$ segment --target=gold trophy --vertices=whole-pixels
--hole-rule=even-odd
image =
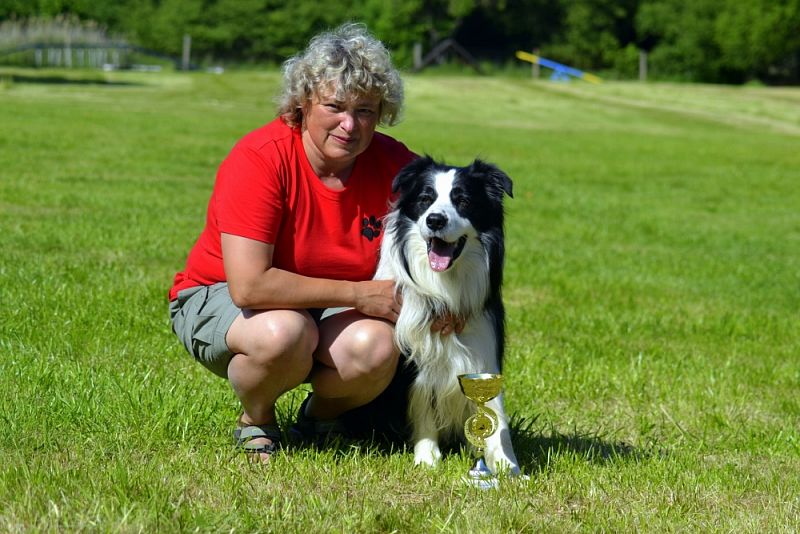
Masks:
[[[462,391],[465,396],[476,403],[477,407],[476,413],[472,415],[466,420],[464,428],[466,438],[475,448],[475,462],[465,480],[472,485],[484,489],[496,487],[497,479],[488,468],[483,457],[486,439],[495,433],[498,427],[498,416],[491,408],[486,407],[485,403],[495,398],[501,391],[503,379],[501,374],[479,373],[458,375],[459,383]]]

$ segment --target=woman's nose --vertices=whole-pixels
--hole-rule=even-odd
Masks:
[[[349,132],[353,131],[355,120],[353,114],[349,112],[343,112],[341,117],[340,126],[344,131]]]

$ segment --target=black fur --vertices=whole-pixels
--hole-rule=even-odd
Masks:
[[[487,296],[483,305],[496,335],[496,359],[501,371],[505,344],[505,315],[501,292],[504,261],[504,219],[503,194],[513,195],[512,180],[496,166],[477,159],[467,167],[455,167],[436,162],[429,155],[413,161],[401,170],[393,181],[392,190],[397,195],[392,207],[400,215],[392,219],[391,227],[383,229],[398,235],[409,235],[420,218],[437,199],[434,176],[456,169],[449,200],[458,215],[468,220],[478,233],[477,239],[487,256],[489,269]],[[402,402],[416,373],[413,362],[407,362],[412,365],[402,365],[391,385],[375,402],[354,412],[351,421],[364,423],[369,420],[369,425],[380,434],[388,435],[386,424],[393,432],[406,426],[399,424],[397,408],[401,406],[405,409],[406,402]],[[465,316],[464,310],[445,310],[439,299],[431,298],[426,306],[429,321],[446,313]],[[407,275],[413,279],[402,238],[388,244]]]
[[[498,361],[501,368],[505,344],[505,315],[501,292],[504,261],[504,219],[503,194],[513,198],[513,184],[509,176],[493,164],[476,159],[471,165],[457,169],[455,182],[451,194],[451,201],[461,216],[470,220],[480,235],[481,244],[488,253],[490,269],[490,292],[485,308],[491,315],[498,337]],[[398,234],[405,233],[436,199],[436,192],[428,178],[439,172],[445,172],[453,168],[445,163],[438,163],[427,155],[412,162],[402,169],[393,182],[393,193],[400,193],[395,206],[403,216],[397,219]],[[404,270],[409,273],[408,260],[401,249]],[[430,310],[440,312],[444,310]]]

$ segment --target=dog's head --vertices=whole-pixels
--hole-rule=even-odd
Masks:
[[[393,192],[400,194],[394,207],[401,215],[414,222],[420,235],[427,245],[429,264],[434,271],[441,272],[451,267],[461,254],[469,240],[481,240],[482,235],[491,232],[502,236],[503,216],[503,193],[512,196],[512,181],[506,174],[493,165],[477,159],[467,167],[456,167],[436,162],[427,155],[412,162],[402,169],[393,181]]]

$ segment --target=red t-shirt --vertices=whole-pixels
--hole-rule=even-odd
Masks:
[[[226,280],[221,251],[220,234],[228,233],[275,245],[272,266],[310,277],[358,281],[370,279],[375,271],[382,232],[381,219],[387,212],[392,180],[401,167],[416,157],[405,145],[376,131],[367,150],[359,155],[343,190],[333,191],[326,187],[315,174],[305,154],[299,129],[291,128],[278,118],[270,123],[248,134],[236,144],[220,167],[208,207],[206,225],[190,253],[184,270],[176,274],[168,297],[173,301],[180,290],[200,285],[209,285]]]

